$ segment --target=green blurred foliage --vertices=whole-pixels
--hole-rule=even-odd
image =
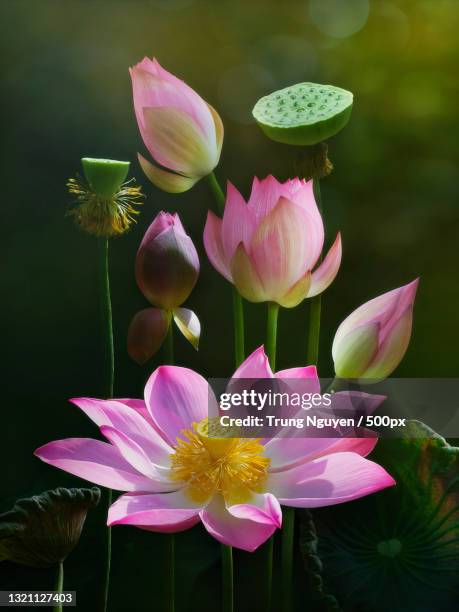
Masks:
[[[111,262],[116,341],[116,389],[119,396],[141,396],[144,381],[155,364],[140,368],[129,360],[125,348],[127,326],[134,313],[145,305],[132,274],[136,250],[145,230],[158,210],[178,211],[202,255],[202,276],[187,305],[197,312],[204,327],[200,352],[196,354],[183,338],[176,337],[177,360],[207,375],[224,376],[232,372],[231,294],[227,285],[208,264],[202,246],[202,229],[213,200],[204,182],[180,197],[161,193],[148,183],[136,162],[136,151],[145,152],[133,114],[128,68],[146,55],[156,56],[165,67],[187,81],[220,111],[226,131],[222,162],[217,172],[221,180],[231,179],[247,196],[253,175],[286,178],[292,174],[296,151],[268,141],[251,121],[250,110],[259,96],[302,79],[335,84],[355,92],[355,106],[349,126],[329,143],[335,171],[322,185],[328,245],[339,229],[343,232],[344,258],[339,277],[324,296],[320,370],[323,376],[331,373],[330,347],[335,329],[344,316],[367,299],[421,276],[412,342],[397,376],[457,376],[459,286],[457,280],[459,212],[457,179],[459,123],[458,116],[459,3],[455,0],[374,0],[324,1],[322,8],[307,0],[233,0],[3,0],[0,7],[3,25],[1,46],[4,127],[2,133],[2,338],[4,350],[3,385],[3,481],[0,511],[5,510],[18,498],[60,485],[74,486],[82,482],[42,464],[31,455],[36,446],[59,437],[95,435],[95,429],[66,399],[76,395],[101,396],[105,385],[98,293],[97,243],[77,230],[66,216],[69,201],[64,182],[78,171],[82,155],[132,160],[132,171],[148,195],[138,224],[124,237],[111,242]],[[150,601],[161,538],[130,528],[114,529],[113,610],[126,610],[128,591],[139,574],[139,601]],[[78,588],[86,606],[96,579],[94,564],[98,564],[103,503],[90,518],[80,546],[68,562],[68,586]],[[279,368],[304,363],[308,304],[280,313]],[[182,558],[194,549],[202,567],[215,560],[219,547],[197,529],[178,538]],[[263,305],[247,306],[248,350],[263,343],[265,310]],[[21,574],[19,589],[42,584],[34,574]],[[5,589],[17,572],[2,568],[1,586]],[[198,586],[197,593],[209,593],[209,609],[214,609],[211,592]],[[183,581],[190,560],[179,565]],[[241,555],[242,568],[249,557]]]

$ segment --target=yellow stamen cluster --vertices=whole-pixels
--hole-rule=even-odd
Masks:
[[[136,221],[134,216],[140,213],[135,207],[141,205],[143,196],[140,186],[134,186],[130,185],[133,179],[121,185],[120,189],[110,198],[104,198],[94,192],[79,176],[78,178],[70,178],[67,183],[69,193],[76,196],[76,207],[68,212],[74,217],[78,226],[85,231],[94,235],[108,237],[120,235],[127,231],[132,223]]]
[[[205,418],[200,424],[193,423],[193,431],[184,429],[181,433],[185,439],[178,438],[175,451],[171,456],[172,474],[174,479],[186,483],[186,491],[193,501],[200,503],[206,501],[216,493],[221,493],[229,504],[242,503],[249,501],[253,492],[262,492],[267,476],[267,471],[270,464],[270,459],[263,456],[264,448],[257,439],[229,438],[214,438],[201,432],[208,432],[208,422]]]

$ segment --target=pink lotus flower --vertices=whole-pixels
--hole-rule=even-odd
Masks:
[[[138,250],[136,258],[135,269],[137,284],[144,295],[156,308],[147,308],[136,314],[131,323],[128,333],[128,351],[131,357],[139,363],[144,363],[159,349],[166,336],[172,317],[180,330],[196,349],[198,345],[200,333],[200,321],[194,312],[180,306],[189,296],[197,281],[200,267],[198,255],[192,240],[186,233],[178,215],[159,212],[145,234]]]
[[[312,297],[324,291],[334,280],[341,262],[341,239],[339,234],[323,262],[314,270],[322,252],[324,241],[324,231],[323,222],[314,198],[312,182],[296,178],[280,184],[272,175],[261,181],[255,177],[248,205],[234,186],[228,182],[225,211],[222,220],[209,211],[204,232],[204,243],[207,254],[214,267],[228,280],[235,285],[242,296],[252,302],[274,301],[285,307],[294,307],[307,297]]]
[[[413,313],[413,307],[419,279],[417,279],[408,284],[388,292],[369,301],[358,308],[341,323],[335,335],[332,350],[336,375],[341,378],[362,378],[380,380],[389,376],[399,364],[407,349],[411,336]]]
[[[394,484],[393,480],[381,466],[364,458],[376,444],[375,438],[305,438],[260,440],[235,438],[217,439],[205,436],[210,395],[208,384],[199,374],[183,367],[161,366],[152,374],[145,387],[145,400],[105,400],[82,398],[71,400],[97,424],[108,442],[90,439],[73,438],[52,442],[36,450],[35,454],[45,462],[102,486],[126,492],[109,508],[108,525],[125,524],[161,532],[176,532],[187,529],[201,521],[209,533],[222,543],[251,551],[265,542],[282,523],[281,505],[310,508],[337,504],[364,496]],[[315,367],[294,368],[273,374],[262,347],[245,360],[234,376],[244,378],[317,378]]]
[[[211,173],[218,163],[223,141],[223,125],[217,112],[198,95],[193,89],[160,66],[156,59],[145,58],[130,70],[133,90],[134,107],[138,125],[145,145],[154,159],[157,165],[150,164],[142,155],[138,155],[141,166],[148,178],[158,187],[166,191],[175,193],[187,191],[201,178]]]

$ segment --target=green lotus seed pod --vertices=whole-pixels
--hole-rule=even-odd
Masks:
[[[298,145],[313,145],[325,140],[339,132],[349,120],[353,103],[353,94],[346,90],[330,85],[323,85],[312,83],[301,83],[276,91],[260,99],[256,104],[252,112],[255,119],[265,134],[272,140],[287,144]]]
[[[119,190],[121,185],[126,179],[130,166],[130,162],[120,161],[108,159],[82,158],[83,171],[86,179],[96,194],[105,198],[110,198]]]

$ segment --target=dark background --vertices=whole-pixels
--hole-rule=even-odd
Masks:
[[[116,347],[116,395],[140,397],[145,379],[155,364],[140,368],[130,361],[125,350],[126,329],[133,314],[146,304],[134,281],[133,267],[136,249],[146,228],[159,209],[179,212],[199,251],[202,265],[201,279],[186,305],[198,312],[203,328],[200,353],[195,353],[183,338],[176,337],[176,360],[209,376],[227,376],[233,371],[231,297],[227,284],[208,264],[202,246],[202,229],[213,200],[204,181],[182,196],[171,196],[150,186],[136,162],[136,151],[144,151],[133,113],[128,68],[146,56],[156,56],[165,68],[184,79],[219,111],[226,129],[219,179],[229,178],[248,196],[252,177],[272,173],[282,180],[293,174],[295,152],[267,140],[251,121],[250,110],[259,97],[275,89],[304,80],[335,84],[355,92],[355,105],[350,124],[328,144],[335,171],[321,184],[329,245],[339,228],[343,234],[344,256],[340,274],[323,299],[320,374],[331,375],[330,347],[336,326],[353,309],[366,300],[420,276],[413,337],[397,376],[457,377],[459,287],[457,280],[459,211],[457,171],[459,126],[458,119],[459,2],[452,0],[347,0],[275,1],[149,0],[111,1],[3,0],[0,7],[2,24],[2,174],[1,336],[3,351],[2,481],[0,511],[8,509],[16,499],[59,485],[83,485],[81,481],[39,462],[31,453],[38,446],[56,438],[96,435],[93,425],[65,400],[78,395],[101,396],[104,392],[104,370],[98,288],[97,240],[78,231],[66,215],[70,201],[65,180],[79,171],[82,155],[132,160],[132,171],[148,196],[138,223],[126,236],[111,242],[111,269]],[[155,582],[161,539],[133,528],[114,528],[112,610],[154,610]],[[80,546],[67,563],[66,587],[78,589],[81,609],[90,610],[98,579],[101,510],[92,515]],[[197,528],[178,539],[181,599],[192,602],[189,589],[195,574],[215,561],[219,547]],[[278,368],[305,363],[307,303],[293,310],[281,312]],[[5,564],[0,567],[0,589],[51,586],[51,573],[26,572]],[[263,343],[265,306],[246,306],[248,351]],[[212,605],[217,578],[200,589],[200,610]],[[249,581],[250,568],[240,570],[240,582]],[[240,555],[243,569],[248,556]],[[137,604],[128,604],[129,592]]]

